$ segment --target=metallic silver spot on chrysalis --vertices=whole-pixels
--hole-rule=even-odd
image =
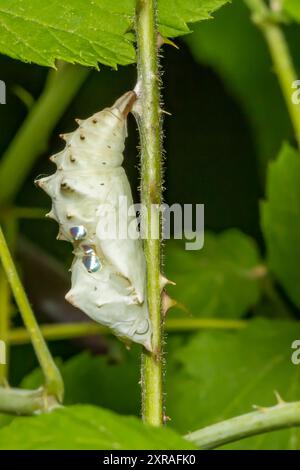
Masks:
[[[87,234],[86,228],[82,225],[78,225],[80,226],[75,226],[70,228],[70,233],[74,240],[76,241],[81,240],[85,238]]]
[[[101,263],[98,257],[94,253],[92,254],[83,256],[82,261],[84,265],[88,272],[97,272],[101,267]]]

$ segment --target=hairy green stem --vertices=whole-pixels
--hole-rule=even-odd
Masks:
[[[13,200],[23,183],[35,160],[47,147],[47,142],[49,135],[82,84],[89,72],[88,68],[63,63],[57,72],[51,72],[56,76],[48,81],[43,92],[36,103],[32,107],[28,115],[8,148],[2,157],[0,168],[0,205],[8,204]]]
[[[29,333],[34,348],[45,377],[47,390],[49,394],[57,397],[60,402],[63,397],[63,382],[60,373],[55,364],[38,326],[33,312],[21,282],[4,237],[1,227],[0,228],[0,257],[2,264],[4,270],[18,306],[25,325]]]
[[[53,396],[48,396],[45,392],[45,390],[41,388],[37,390],[26,390],[7,387],[0,387],[0,411],[2,412],[20,415],[27,415],[38,414],[44,412],[48,412],[59,406],[57,402]]]
[[[87,322],[52,324],[45,324],[40,326],[41,333],[46,340],[61,340],[98,334],[105,335],[109,335],[113,332],[108,328],[104,327],[97,323]],[[199,329],[211,329],[234,330],[246,328],[249,323],[245,320],[229,320],[196,318],[192,319],[182,318],[177,318],[173,319],[167,319],[165,327],[166,331],[171,332],[192,332]],[[15,328],[9,331],[8,342],[13,345],[20,344],[24,344],[30,342],[30,336],[27,330],[23,328]]]
[[[265,38],[268,45],[274,66],[282,91],[286,104],[294,129],[299,148],[300,146],[300,106],[293,103],[292,100],[292,85],[297,79],[297,75],[285,37],[281,29],[276,22],[276,19],[263,0],[245,0],[247,4],[252,12],[254,21],[260,28]]]
[[[212,449],[231,442],[255,435],[277,430],[296,426],[300,426],[300,402],[283,403],[283,402],[273,407],[267,408],[261,408],[254,412],[235,417],[204,428],[188,434],[184,437],[192,442],[201,449]]]
[[[161,217],[158,206],[161,204],[162,194],[161,168],[162,164],[161,123],[158,62],[157,46],[156,0],[137,0],[136,5],[137,64],[138,70],[138,95],[140,107],[138,118],[141,152],[141,201],[146,210],[142,220],[146,238],[144,242],[144,249],[147,266],[147,290],[149,313],[153,332],[152,337],[153,353],[144,352],[142,360],[142,417],[145,422],[157,426],[163,424],[163,396],[162,373],[162,328],[160,287],[161,247],[160,237]]]

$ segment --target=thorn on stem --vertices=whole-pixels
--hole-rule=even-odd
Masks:
[[[162,309],[163,317],[165,317],[169,309],[177,305],[177,301],[173,299],[168,295],[166,291],[163,291],[162,294]]]
[[[277,405],[284,405],[286,403],[282,398],[277,390],[274,390],[274,393],[277,401]]]
[[[175,287],[176,283],[166,278],[164,275],[160,274],[160,287],[161,291],[163,290],[165,286],[169,284],[170,285],[174,285]]]
[[[157,39],[157,45],[158,49],[163,46],[163,44],[171,45],[173,47],[177,49],[179,49],[179,48],[173,41],[168,38],[166,38],[159,33],[158,32]]]
[[[169,112],[161,108],[160,109],[160,113],[165,114],[171,116],[172,116],[172,113]]]
[[[126,34],[132,32],[136,31],[135,30],[135,26],[134,21],[131,21],[127,28],[126,29],[124,33]]]
[[[263,407],[258,405],[252,405],[253,409],[254,409],[263,413],[267,412],[268,410],[268,408],[267,407]]]
[[[165,424],[170,421],[171,421],[171,418],[169,416],[165,415],[163,415],[163,423]]]

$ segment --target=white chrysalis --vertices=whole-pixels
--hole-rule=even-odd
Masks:
[[[124,145],[126,134],[126,118],[136,98],[135,92],[127,92],[115,102],[111,108],[107,108],[87,119],[79,122],[78,130],[63,136],[66,143],[65,149],[50,158],[58,166],[54,175],[37,180],[37,184],[52,197],[52,208],[48,216],[56,220],[60,226],[58,238],[73,242],[75,257],[71,268],[72,276],[72,286],[65,298],[96,321],[111,328],[119,336],[144,345],[147,349],[151,351],[151,330],[145,293],[146,273],[145,260],[140,238],[109,237],[103,235],[103,227],[109,227],[116,213],[119,225],[134,226],[138,234],[135,214],[129,216],[127,211],[123,211],[120,201],[125,199],[129,208],[133,204],[130,186],[125,172],[122,166]]]

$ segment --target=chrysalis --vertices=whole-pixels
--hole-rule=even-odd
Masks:
[[[145,292],[146,274],[145,260],[140,239],[120,236],[110,238],[103,235],[103,227],[109,228],[114,215],[118,225],[125,224],[126,228],[134,226],[138,234],[136,214],[128,215],[119,202],[125,199],[128,207],[133,204],[130,186],[125,172],[122,166],[127,116],[136,98],[135,93],[130,91],[119,98],[111,108],[107,108],[87,119],[79,122],[78,130],[62,136],[66,142],[65,149],[50,158],[58,167],[54,175],[36,180],[36,183],[52,197],[52,208],[48,216],[56,220],[60,225],[58,238],[73,243],[75,257],[71,268],[72,276],[71,290],[66,294],[66,299],[96,321],[111,328],[119,336],[141,344],[151,351],[151,332]]]

